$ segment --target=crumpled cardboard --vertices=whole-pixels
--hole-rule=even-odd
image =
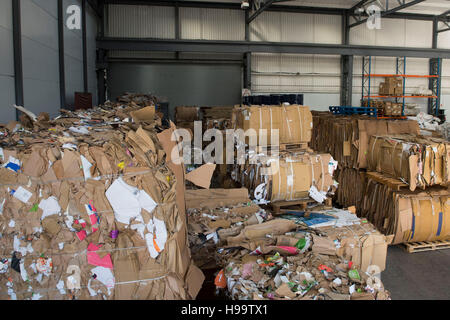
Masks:
[[[202,274],[193,264],[188,247],[184,198],[184,168],[180,168],[178,177],[170,168],[172,155],[165,153],[158,135],[162,122],[154,113],[154,107],[140,109],[140,104],[147,105],[148,99],[131,95],[122,98],[129,101],[124,105],[109,102],[99,108],[75,112],[61,110],[62,116],[54,120],[40,115],[34,123],[28,121],[8,127],[1,126],[2,139],[0,165],[8,164],[11,159],[18,159],[7,167],[0,168],[0,205],[1,259],[11,259],[11,252],[15,252],[21,266],[20,273],[13,269],[9,260],[7,273],[0,274],[1,299],[52,299],[81,300],[194,299],[203,281]],[[137,190],[142,198],[140,211],[128,224],[117,221],[115,213],[125,210],[119,206],[113,209],[106,195],[107,191],[120,178],[133,190]],[[53,263],[47,275],[36,269],[38,258]],[[149,234],[152,248],[159,248],[158,257],[152,258],[147,240]],[[157,205],[154,209],[148,209],[149,198]],[[28,131],[16,130],[19,126],[28,126]],[[163,234],[166,238],[166,243],[159,241]]]

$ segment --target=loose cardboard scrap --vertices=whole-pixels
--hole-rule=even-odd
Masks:
[[[158,135],[162,120],[155,116],[153,107],[142,108],[152,104],[150,96],[127,95],[120,98],[123,103],[110,103],[85,111],[73,112],[61,109],[61,116],[51,120],[43,114],[34,121],[0,128],[0,233],[0,255],[2,266],[0,270],[0,299],[83,300],[194,299],[204,279],[202,273],[193,265],[187,240],[187,228],[184,207],[184,169],[180,167],[181,176],[171,170],[171,155],[165,153]],[[26,130],[20,130],[24,124],[28,126]]]

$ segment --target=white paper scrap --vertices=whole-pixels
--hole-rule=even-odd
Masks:
[[[20,187],[14,192],[13,197],[17,198],[19,200],[24,203],[28,203],[29,199],[31,198],[32,194],[31,192],[21,187]]]
[[[114,182],[106,192],[106,196],[113,208],[116,220],[125,224],[129,224],[131,219],[136,219],[143,221],[141,214],[141,209],[144,209],[151,213],[157,205],[151,197],[144,191],[136,188],[125,183],[121,177],[114,181]]]
[[[86,181],[91,178],[90,167],[91,169],[92,165],[83,155],[80,155],[81,159],[84,176]]]
[[[97,266],[90,271],[98,277],[95,278],[108,288],[108,295],[112,294],[111,293],[110,291],[115,285],[115,279],[111,269],[99,266]]]
[[[43,210],[43,214],[42,215],[41,220],[43,220],[47,217],[52,215],[59,214],[61,210],[61,208],[56,197],[52,196],[47,199],[42,199],[39,205],[39,208]]]

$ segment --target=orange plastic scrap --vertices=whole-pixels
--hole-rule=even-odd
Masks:
[[[318,269],[321,271],[332,272],[332,269],[325,265],[321,264],[322,265],[319,265]]]
[[[269,263],[265,263],[259,264],[260,267],[264,267],[269,266],[270,267],[275,265],[275,263],[271,262]]]
[[[215,279],[215,283],[216,287],[225,289],[227,287],[227,283],[225,275],[223,269],[218,273],[218,274]]]

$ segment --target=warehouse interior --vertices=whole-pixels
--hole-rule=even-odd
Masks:
[[[328,300],[449,300],[450,228],[449,186],[450,176],[450,129],[445,118],[450,114],[450,2],[445,0],[155,0],[5,0],[0,2],[0,259],[0,300]],[[267,143],[250,150],[251,140],[232,138],[234,157],[243,147],[245,162],[224,162],[226,130],[268,130],[269,137],[258,131],[256,142]],[[214,163],[204,160],[189,162],[212,141],[206,131],[214,130],[214,142],[223,141],[222,147],[215,148]],[[279,164],[275,174],[268,174],[274,163]],[[184,149],[173,155],[178,142]],[[279,141],[272,145],[275,128]]]

